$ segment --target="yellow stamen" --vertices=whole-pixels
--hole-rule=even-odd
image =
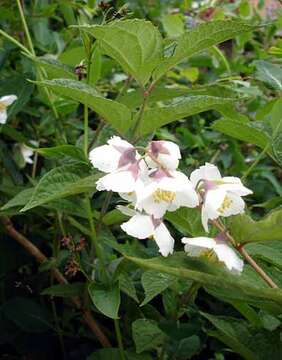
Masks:
[[[160,203],[161,201],[168,202],[168,203],[173,201],[174,199],[175,201],[176,194],[175,192],[163,190],[158,188],[154,193],[153,195],[153,199],[155,203]]]
[[[230,208],[230,207],[233,202],[230,198],[226,195],[219,209],[218,210],[219,213],[222,214],[223,214],[226,209]]]
[[[7,107],[3,102],[0,102],[0,112],[5,110]]]

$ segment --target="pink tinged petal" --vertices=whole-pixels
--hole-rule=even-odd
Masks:
[[[198,256],[202,253],[207,249],[212,249],[216,246],[216,242],[213,238],[203,237],[197,237],[195,238],[182,238],[181,242],[185,244],[184,248],[185,252],[189,253],[189,255],[194,256]]]
[[[179,163],[179,159],[181,158],[181,154],[178,145],[172,142],[168,141],[152,141],[149,147],[149,151],[163,166],[169,170],[174,170],[178,167]],[[156,167],[158,163],[155,163],[153,159],[152,159],[148,156],[146,159],[146,161],[150,167]]]
[[[208,163],[204,164],[206,165],[200,167],[199,169],[195,170],[191,173],[190,179],[194,187],[195,187],[200,184],[198,183],[202,180],[208,180],[212,181],[213,180],[217,180],[221,179],[221,175],[218,169],[215,165]]]
[[[121,225],[122,230],[126,232],[129,235],[136,238],[141,239],[145,239],[153,235],[155,231],[153,223],[150,217],[151,216],[138,214],[139,215],[134,215],[130,220],[126,222]]]
[[[174,245],[174,240],[173,238],[166,227],[162,222],[160,225],[155,228],[154,234],[154,238],[159,248],[159,252],[165,257],[173,253]]]
[[[103,172],[109,173],[114,171],[117,170],[118,165],[120,157],[121,156],[119,152],[112,147],[108,145],[102,145],[90,151],[89,158],[93,166],[94,167]]]
[[[134,148],[130,148],[122,152],[122,153],[119,160],[118,167],[119,168],[123,167],[127,165],[137,163],[136,156],[136,151]]]
[[[168,172],[164,170],[159,168],[154,170],[149,173],[149,176],[152,180],[159,181],[163,179],[168,177],[172,177],[173,176],[168,176],[169,173]]]
[[[7,114],[6,110],[2,110],[4,111],[0,111],[0,124],[5,124],[7,120]]]
[[[4,96],[0,98],[0,103],[5,104],[3,105],[8,106],[10,105],[15,101],[17,100],[17,96],[15,95],[6,95],[8,96]]]
[[[214,251],[216,254],[219,260],[223,262],[230,271],[233,271],[237,273],[241,273],[243,269],[244,263],[239,257],[233,249],[229,246],[226,244],[222,243],[220,244],[219,244],[214,247]]]
[[[224,189],[240,196],[245,196],[253,193],[253,191],[244,186],[239,178],[235,177],[223,177],[220,182],[222,181],[222,182],[219,186]]]
[[[112,173],[111,173],[99,179],[96,184],[97,186],[97,190],[100,191],[106,190],[107,191],[112,191],[121,193],[125,193],[135,191],[135,187],[136,183],[134,178],[132,176],[131,172],[127,171],[117,171]]]
[[[158,157],[159,154],[165,154],[169,155],[170,153],[166,146],[167,141],[151,141],[149,145],[149,150],[152,154],[154,157]]]

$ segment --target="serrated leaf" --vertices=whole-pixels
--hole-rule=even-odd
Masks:
[[[107,286],[95,283],[91,283],[88,288],[89,295],[93,302],[100,312],[109,317],[113,319],[118,319],[118,314],[120,303],[120,291],[118,283],[111,286]]]
[[[185,59],[191,56],[212,46],[235,37],[245,32],[252,31],[254,27],[244,22],[231,20],[217,20],[200,24],[190,31],[186,32],[176,40],[175,50],[173,55],[163,60],[155,71],[153,75],[155,79],[159,79],[163,75],[170,69]]]
[[[202,315],[212,323],[216,327],[217,331],[208,332],[210,335],[215,337],[230,347],[234,351],[240,354],[244,359],[251,360],[263,360],[267,358],[274,359],[280,359],[282,355],[282,345],[279,336],[279,332],[273,333],[260,329],[259,331],[257,327],[252,327],[245,321],[230,317],[218,316],[202,313]]]
[[[61,96],[72,99],[88,106],[100,115],[103,119],[114,127],[118,131],[124,134],[131,124],[131,112],[126,106],[116,101],[105,98],[92,87],[84,83],[78,81],[67,79],[55,79],[53,80],[48,80],[37,82],[40,85],[45,86]]]
[[[225,270],[217,264],[211,262],[203,259],[189,257],[182,253],[175,253],[174,255],[164,259],[159,257],[157,258],[145,259],[133,257],[125,255],[127,259],[146,269],[157,271],[172,275],[178,277],[195,281],[211,288],[219,288],[225,291],[227,295],[229,294],[231,300],[242,300],[242,297],[248,303],[259,306],[260,302],[268,302],[282,307],[282,290],[257,287],[248,281]]]
[[[189,116],[213,109],[218,105],[226,103],[230,103],[234,101],[234,99],[229,99],[217,97],[209,96],[192,96],[188,97],[181,97],[176,99],[170,104],[164,106],[154,107],[145,110],[141,125],[138,130],[138,135],[141,136],[148,134],[163,126],[168,124],[174,121],[182,119]]]
[[[272,88],[281,91],[282,89],[282,67],[278,65],[262,60],[259,60],[254,62],[255,65],[257,70],[255,73],[255,77],[260,80],[264,82]]]
[[[40,68],[44,68],[46,71],[48,78],[48,79],[63,78],[72,79],[76,79],[76,76],[74,72],[74,68],[68,65],[64,64],[59,61],[55,59],[49,58],[39,57],[35,57],[31,59],[37,64],[40,65]]]
[[[47,148],[40,148],[36,149],[37,152],[43,156],[52,158],[53,157],[69,157],[73,159],[88,163],[88,159],[86,158],[84,153],[82,149],[75,146],[66,144],[67,145],[61,145],[53,147]]]
[[[131,75],[144,86],[148,81],[152,72],[161,60],[162,54],[162,38],[157,28],[150,22],[138,19],[132,20],[116,21],[106,25],[80,26],[81,29],[86,31],[95,37],[98,41],[101,52],[113,58],[119,63],[126,73]]]
[[[89,170],[88,167],[82,165],[65,165],[53,169],[43,176],[35,188],[30,200],[21,211],[26,211],[38,206],[42,205],[60,198],[64,198],[65,197],[95,190],[95,185],[98,175],[83,176],[83,174],[88,174]]]
[[[144,351],[154,349],[156,348],[164,342],[166,337],[164,333],[159,328],[156,321],[145,319],[138,319],[133,322],[132,327],[132,333],[134,342],[136,347],[136,351],[138,354]]]
[[[263,219],[258,221],[254,221],[251,217],[245,214],[236,215],[231,217],[229,225],[230,231],[235,240],[242,244],[250,242],[255,242],[277,240],[282,240],[282,209],[279,209],[272,212],[267,216]]]
[[[139,302],[133,280],[131,278],[126,272],[122,272],[119,276],[119,278],[118,278],[121,291],[128,295],[130,297],[138,303]]]
[[[41,292],[41,295],[46,295],[60,297],[70,297],[81,296],[85,287],[85,283],[74,283],[70,284],[57,284],[52,286],[45,289]]]
[[[166,274],[154,271],[148,270],[150,271],[146,271],[142,274],[141,281],[142,285],[145,291],[145,298],[141,304],[140,306],[142,306],[146,304],[150,301],[156,296],[161,293],[171,285],[176,279],[175,277],[168,274]]]
[[[262,122],[256,122],[246,121],[231,119],[222,118],[222,119],[217,120],[213,123],[212,128],[224,134],[232,137],[239,140],[256,145],[262,149],[264,149],[269,143],[271,138],[269,134],[265,124]],[[270,155],[274,155],[270,147],[268,152]]]

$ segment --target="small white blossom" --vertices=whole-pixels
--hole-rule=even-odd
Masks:
[[[164,167],[169,170],[176,170],[179,164],[179,160],[181,157],[180,149],[176,144],[170,141],[150,141],[149,145],[147,150],[148,154],[146,157],[146,162],[150,168],[154,168],[158,166],[156,162],[153,160],[154,158]],[[151,153],[152,157],[149,156]]]
[[[219,261],[223,262],[229,270],[237,273],[241,273],[243,269],[244,263],[232,248],[225,243],[227,242],[219,237],[219,238],[198,237],[194,238],[188,238],[184,237],[181,242],[185,244],[184,249],[190,256],[198,256],[205,252],[207,249],[211,249],[216,255]]]
[[[178,171],[167,172],[162,169],[156,169],[150,172],[148,183],[142,188],[136,190],[137,197],[136,208],[139,210],[143,210],[147,213],[154,216],[156,218],[160,218],[164,215],[166,211],[174,211],[182,206],[194,208],[199,205],[199,201],[198,196],[187,176]]]
[[[34,149],[24,144],[20,144],[20,151],[24,160],[25,163],[28,164],[33,164],[33,160],[32,157],[34,153]],[[30,143],[36,147],[38,146],[38,142],[34,140],[31,140]]]
[[[139,158],[141,158],[134,147],[131,144],[117,136],[113,136],[108,142],[108,145],[99,146],[91,151],[89,155],[90,160],[93,166],[103,172],[109,173],[97,181],[97,190],[100,191],[104,190],[125,193],[129,193],[134,191],[140,181],[139,178],[142,172],[145,172],[147,168],[144,161]]]
[[[157,244],[159,248],[159,252],[165,257],[173,253],[174,243],[174,239],[170,234],[167,228],[162,221],[162,219],[156,219],[152,216],[146,214],[142,214],[134,211],[130,209],[125,210],[124,207],[119,206],[119,210],[125,214],[132,216],[131,219],[121,225],[121,228],[129,235],[136,238],[140,239],[144,239],[148,238],[153,237]]]
[[[205,165],[192,172],[190,179],[195,189],[199,191],[202,196],[203,201],[202,208],[202,221],[204,229],[208,232],[208,223],[209,219],[213,220],[218,218],[220,216],[227,217],[233,215],[239,214],[244,212],[245,204],[241,197],[252,194],[252,191],[244,186],[239,178],[235,177],[222,177],[217,167],[212,164],[206,163]]]
[[[15,95],[8,95],[0,98],[0,124],[5,124],[7,120],[7,107],[13,103],[17,98],[17,96]]]

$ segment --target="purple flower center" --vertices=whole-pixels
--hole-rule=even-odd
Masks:
[[[150,175],[149,176],[154,179],[154,180],[159,181],[164,178],[167,177],[168,177],[168,172],[163,170],[164,169],[159,168],[154,170],[150,173]]]
[[[162,219],[157,219],[152,216],[151,215],[151,219],[155,229],[162,223]]]

